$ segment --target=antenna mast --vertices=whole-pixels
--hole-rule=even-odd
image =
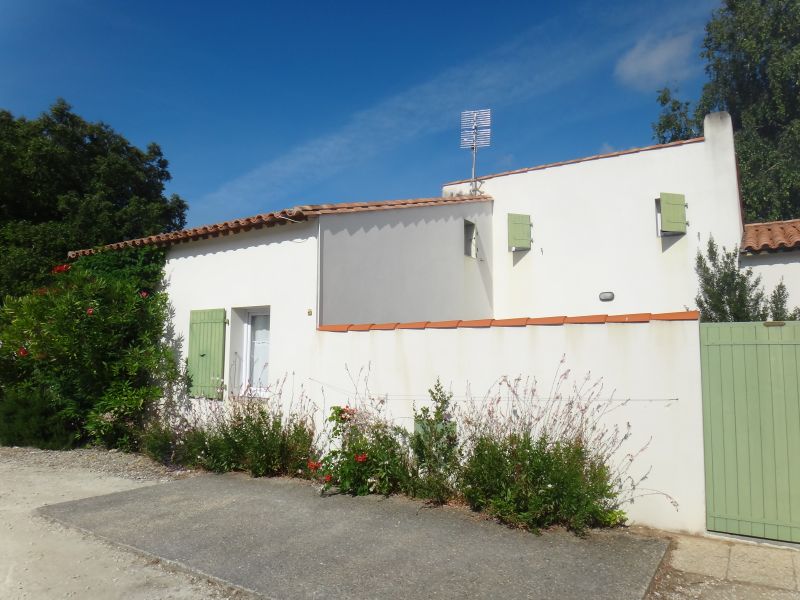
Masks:
[[[476,194],[478,189],[476,175],[476,165],[477,149],[480,147],[487,147],[490,145],[491,129],[491,109],[481,109],[479,110],[470,110],[461,112],[461,148],[470,149],[472,153],[472,162],[471,193]]]

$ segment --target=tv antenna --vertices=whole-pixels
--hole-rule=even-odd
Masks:
[[[460,147],[472,150],[472,183],[471,190],[473,194],[477,193],[476,166],[477,149],[480,147],[489,147],[491,134],[491,109],[482,109],[478,110],[470,110],[461,112],[461,142]]]

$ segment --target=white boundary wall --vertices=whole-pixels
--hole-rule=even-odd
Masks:
[[[437,376],[454,394],[456,401],[465,397],[468,384],[474,397],[482,398],[496,380],[503,375],[536,377],[541,395],[546,397],[563,355],[574,382],[580,382],[589,371],[593,378],[603,377],[604,389],[600,399],[630,400],[616,403],[608,422],[632,426],[632,436],[623,451],[635,451],[652,438],[647,450],[635,461],[633,474],[653,469],[643,486],[671,495],[679,504],[678,511],[661,495],[642,497],[624,508],[633,522],[660,528],[698,533],[705,532],[705,510],[699,329],[696,321],[655,322],[650,323],[441,329],[379,331],[339,333],[318,331],[311,348],[295,347],[293,358],[285,357],[296,365],[288,380],[296,392],[300,384],[323,412],[352,400],[353,383],[346,369],[354,376],[362,369],[369,370],[369,389],[374,396],[387,395],[391,417],[410,427],[413,405],[422,406]]]

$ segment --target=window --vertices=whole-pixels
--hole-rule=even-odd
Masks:
[[[244,351],[246,372],[244,380],[245,388],[249,389],[250,393],[257,393],[266,389],[269,381],[268,377],[270,334],[270,316],[268,311],[249,312],[244,339],[245,347]]]
[[[477,248],[477,229],[474,223],[465,219],[464,222],[464,255],[473,258],[477,258],[478,251]]]

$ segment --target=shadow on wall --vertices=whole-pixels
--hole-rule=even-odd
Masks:
[[[303,243],[316,236],[317,232],[316,222],[314,220],[262,228],[234,234],[221,235],[215,238],[211,237],[204,239],[180,243],[170,247],[168,260],[196,257],[225,252],[245,250],[255,247],[272,244],[279,244],[287,242],[298,243]]]
[[[323,288],[321,314],[325,324],[349,322],[395,322],[400,321],[485,318],[492,315],[493,296],[492,269],[492,205],[488,202],[472,202],[456,205],[419,207],[322,216],[322,282]],[[465,254],[465,220],[475,226],[477,251],[475,256]]]

